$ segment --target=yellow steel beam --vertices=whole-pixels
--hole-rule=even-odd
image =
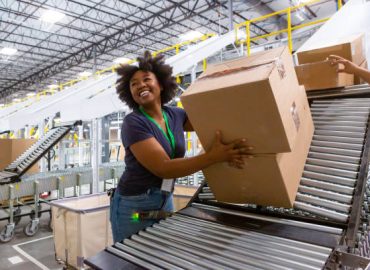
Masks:
[[[272,32],[268,34],[257,36],[250,39],[252,41],[257,41],[257,40],[272,36],[287,32],[288,32],[288,28],[287,28]],[[324,18],[326,19],[322,19],[307,23],[299,25],[292,27],[291,26],[292,31],[309,26],[325,22],[326,21],[330,19],[328,18]]]
[[[287,10],[287,26],[288,32],[287,30],[288,38],[288,46],[291,53],[292,53],[293,49],[292,38],[292,34],[291,17],[291,10],[289,7]]]
[[[342,0],[338,0],[337,5],[338,10],[342,8],[343,2],[342,4]]]
[[[251,52],[250,47],[251,43],[250,30],[250,21],[248,21],[246,27],[246,40],[247,52],[247,56],[250,56]]]
[[[255,41],[259,39],[262,39],[268,37],[277,35],[283,33],[287,32],[287,29],[283,29],[281,30],[277,30],[279,31],[272,32],[268,34],[257,36],[250,39],[251,41]]]
[[[181,80],[179,75],[177,75],[176,77],[176,81],[179,85],[181,82]],[[175,48],[175,53],[178,54],[179,52],[180,47],[178,44]]]
[[[292,27],[292,30],[295,30],[309,26],[321,23],[328,21],[331,18],[324,18],[326,19],[315,20],[317,21],[310,22],[303,24],[302,24]]]

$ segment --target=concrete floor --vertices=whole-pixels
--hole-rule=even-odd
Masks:
[[[43,270],[51,269],[55,270],[58,269],[62,269],[63,265],[58,263],[55,259],[54,244],[52,231],[49,227],[49,222],[50,218],[48,213],[43,213],[40,219],[39,230],[37,234],[32,237],[26,236],[23,232],[23,227],[29,223],[31,217],[23,217],[16,227],[14,239],[7,243],[0,243],[0,269],[3,270],[7,269],[16,270],[34,270],[45,269]],[[0,221],[0,229],[2,229],[8,222],[3,220],[4,221]]]
[[[52,231],[49,227],[50,216],[49,213],[42,213],[40,218],[39,231],[34,236],[30,237],[26,236],[23,232],[23,228],[30,222],[30,217],[26,216],[21,218],[20,222],[16,225],[14,238],[9,243],[0,243],[0,270],[10,269],[13,270],[37,270],[41,269],[46,270],[56,270],[62,269],[64,265],[62,262],[58,263],[55,258],[55,253],[53,235]],[[84,195],[89,194],[90,188],[88,184],[81,187],[81,193]],[[65,189],[65,196],[73,196],[73,188]],[[0,219],[9,216],[0,206]],[[8,222],[7,220],[0,220],[0,232]],[[31,211],[26,207],[21,209],[23,214]],[[43,210],[45,209],[49,209],[49,206],[45,204],[41,204]],[[51,198],[56,198],[56,193],[52,192]],[[102,191],[103,186],[101,186]]]

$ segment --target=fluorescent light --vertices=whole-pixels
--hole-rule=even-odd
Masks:
[[[41,15],[40,20],[41,20],[48,23],[55,23],[61,20],[61,19],[66,15],[62,13],[54,10],[47,10]]]
[[[0,108],[1,107],[5,106],[5,104],[0,104]]]
[[[50,89],[54,89],[60,87],[58,85],[54,84],[50,85],[48,85],[49,90]]]
[[[180,40],[185,41],[191,40],[202,37],[204,35],[198,31],[190,31],[184,34],[179,36]]]
[[[299,13],[298,12],[295,14],[297,18],[301,21],[305,21],[304,20],[303,16]]]
[[[33,92],[30,93],[27,93],[27,96],[30,97],[37,95]]]
[[[117,58],[113,60],[114,63],[119,64],[123,64],[128,63],[131,59],[123,57],[119,57],[121,58]]]
[[[20,102],[22,100],[18,98],[14,98],[13,101],[14,102]]]
[[[92,75],[92,73],[87,71],[86,71],[79,73],[78,76],[81,77],[88,77]]]
[[[246,32],[239,29],[237,32],[237,36],[239,40],[244,40],[245,42],[246,38]]]
[[[17,49],[8,47],[5,47],[0,50],[0,54],[9,55],[14,55],[17,51]]]
[[[123,120],[115,120],[111,121],[111,123],[112,125],[117,124],[122,124]]]

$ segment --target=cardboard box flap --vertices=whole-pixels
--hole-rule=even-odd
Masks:
[[[183,95],[185,96],[194,92],[200,93],[203,92],[212,91],[216,89],[221,89],[235,86],[240,84],[241,80],[244,83],[250,83],[258,81],[266,80],[270,75],[272,71],[276,65],[270,62],[271,63],[253,66],[247,66],[236,68],[228,68],[228,70],[226,65],[224,66],[226,69],[221,70],[217,67],[217,71],[212,72],[208,72],[203,76],[198,79],[195,83],[191,85]]]
[[[196,82],[189,87],[183,95],[185,96],[189,93],[193,93],[195,91],[199,92],[204,92],[216,89],[221,89],[234,86],[240,84],[241,80],[245,84],[264,80],[270,77],[273,70],[276,68],[281,79],[286,76],[286,71],[283,62],[279,56],[273,59],[268,59],[250,62],[245,59],[223,63],[212,66],[198,78]],[[213,81],[210,83],[209,79]]]
[[[231,69],[237,67],[243,66],[248,67],[270,63],[280,59],[284,53],[288,49],[285,47],[281,47],[267,51],[259,52],[247,57],[237,58],[239,59],[230,60],[226,62],[214,64],[208,66],[206,71],[201,74],[200,78],[209,74],[227,69]]]

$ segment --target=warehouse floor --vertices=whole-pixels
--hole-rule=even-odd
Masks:
[[[7,269],[16,270],[32,270],[45,269],[43,270],[51,269],[55,270],[58,269],[62,269],[63,265],[58,263],[55,259],[53,236],[49,226],[49,222],[50,218],[48,213],[43,213],[40,219],[39,232],[32,237],[27,237],[23,232],[23,227],[27,225],[30,220],[30,217],[23,217],[17,226],[16,226],[14,239],[7,243],[0,243],[0,269],[3,270]],[[0,221],[0,230],[7,224],[7,221]]]

